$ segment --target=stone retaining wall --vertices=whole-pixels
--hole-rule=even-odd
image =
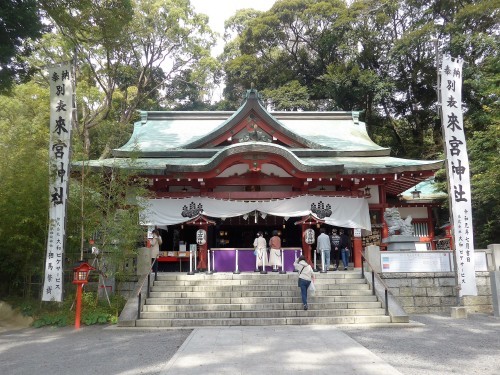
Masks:
[[[381,273],[380,275],[389,288],[394,297],[398,299],[407,314],[437,313],[450,313],[450,308],[457,305],[455,285],[455,274],[452,272],[444,273]],[[478,292],[478,296],[469,296],[463,297],[463,304],[469,313],[493,313],[492,296],[489,272],[476,272],[476,279]]]

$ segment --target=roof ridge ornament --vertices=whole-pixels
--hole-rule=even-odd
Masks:
[[[255,88],[253,83],[251,83],[251,85],[250,89],[247,89],[245,94],[243,96],[244,101],[252,100],[256,100],[260,102],[263,106],[262,96],[260,92],[256,89]]]
[[[247,133],[239,139],[239,143],[244,142],[254,141],[267,142],[272,143],[271,137],[263,131],[259,129],[258,125],[255,120],[255,115],[251,113],[247,118],[248,126],[246,127]]]

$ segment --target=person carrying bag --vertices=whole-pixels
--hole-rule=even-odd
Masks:
[[[303,306],[303,310],[308,310],[308,305],[307,300],[308,294],[308,290],[311,284],[313,284],[312,288],[316,289],[315,288],[313,283],[315,278],[314,275],[313,268],[306,262],[305,258],[302,254],[300,257],[295,260],[294,264],[295,270],[299,271],[298,286],[300,287]]]

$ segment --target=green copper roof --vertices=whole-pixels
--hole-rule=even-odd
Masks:
[[[144,156],[168,156],[171,150],[178,150],[197,149],[223,134],[230,134],[233,126],[246,120],[251,116],[256,116],[273,128],[273,134],[267,134],[271,139],[275,134],[281,134],[299,144],[303,144],[308,149],[319,150],[323,149],[341,152],[376,152],[388,155],[391,151],[374,143],[367,134],[365,123],[358,121],[358,112],[268,112],[263,106],[259,99],[256,91],[249,90],[246,102],[235,112],[209,111],[187,112],[141,112],[141,120],[135,123],[133,133],[129,141],[123,146],[113,151],[113,156],[126,156],[135,151],[145,152]]]
[[[134,170],[141,174],[159,175],[172,172],[205,172],[217,167],[228,156],[266,153],[286,158],[297,171],[351,174],[377,174],[396,173],[408,171],[435,171],[441,167],[442,161],[426,161],[402,159],[389,156],[390,150],[374,143],[367,134],[365,123],[359,121],[357,112],[267,112],[259,98],[257,91],[248,89],[246,100],[236,112],[221,111],[207,112],[203,111],[193,112],[141,112],[141,120],[135,123],[133,133],[129,141],[120,148],[113,150],[114,158],[90,161],[88,165],[93,168],[107,168],[116,167]],[[252,121],[256,119],[267,125],[258,131],[266,133],[263,140],[256,141],[249,137]],[[283,146],[275,141],[281,137],[292,147]],[[232,144],[221,145],[221,140],[225,137],[231,138]],[[78,162],[73,165],[78,169],[83,164]]]

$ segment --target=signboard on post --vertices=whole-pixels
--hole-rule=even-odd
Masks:
[[[457,270],[457,277],[460,296],[470,295],[477,296],[477,290],[474,263],[474,254],[470,180],[470,172],[464,130],[462,108],[462,60],[449,57],[443,57],[441,72],[441,96],[442,122],[447,160],[448,182],[453,223],[453,229]]]
[[[50,84],[50,115],[49,168],[49,224],[42,301],[62,301],[63,283],[64,249],[65,243],[66,203],[68,195],[69,170],[73,104],[73,83],[71,73],[71,64],[64,64],[48,69]]]

